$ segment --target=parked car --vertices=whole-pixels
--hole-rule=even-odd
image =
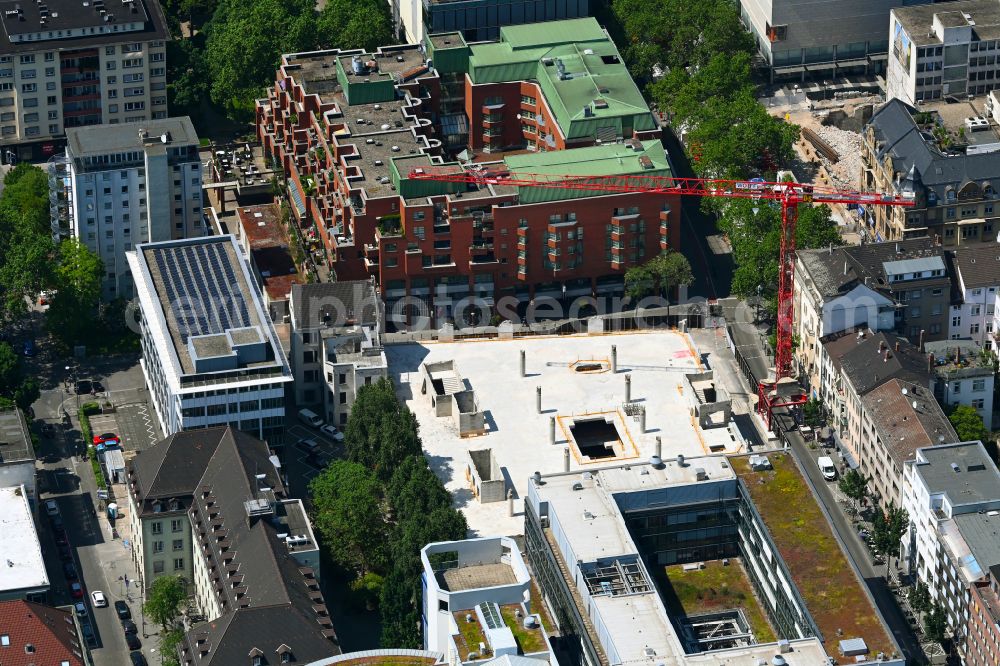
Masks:
[[[73,562],[73,555],[72,550],[68,544],[64,544],[59,546],[59,553],[60,559],[64,562]]]
[[[93,591],[91,595],[92,601],[95,608],[103,608],[108,606],[108,602],[107,599],[102,591]]]
[[[331,424],[326,424],[319,429],[325,434],[337,442],[341,442],[344,440],[344,436],[337,428],[337,427]]]
[[[833,460],[828,456],[822,456],[818,458],[817,462],[824,479],[828,481],[834,481],[837,477],[837,471]]]
[[[108,432],[93,436],[93,444],[95,445],[108,443],[112,441],[116,443],[119,441],[118,437],[116,433]]]
[[[76,569],[75,564],[71,562],[64,563],[64,574],[67,580],[78,580],[78,573]]]
[[[137,651],[132,651],[129,656],[131,661],[132,666],[149,666],[144,656],[141,652]]]
[[[51,517],[51,523],[54,534],[65,534],[65,526],[62,519],[60,515],[56,515]]]
[[[301,409],[298,413],[299,420],[313,427],[319,428],[324,424],[323,420],[314,412],[308,409]]]
[[[55,292],[46,290],[41,292],[39,296],[38,303],[41,306],[50,305]]]
[[[86,617],[88,615],[88,611],[86,606],[84,602],[80,601],[75,603],[74,606],[76,612],[78,616],[82,617]]]
[[[93,383],[89,380],[80,380],[75,383],[74,390],[77,395],[85,395],[90,394],[93,390]]]
[[[86,622],[81,622],[81,630],[85,640],[89,643],[95,639],[95,635],[94,630],[90,623]]]
[[[311,454],[317,451],[319,447],[319,445],[315,440],[311,439],[303,439],[296,443],[296,447],[308,454]]]
[[[114,602],[114,606],[116,613],[120,620],[124,621],[127,620],[131,620],[132,616],[130,609],[126,602],[122,600],[118,600]]]
[[[136,625],[133,621],[128,619],[125,619],[121,622],[123,630],[125,634],[137,634],[137,629]]]
[[[45,502],[45,509],[48,516],[56,516],[60,514],[60,510],[58,504],[55,500],[50,499]]]
[[[23,342],[22,348],[22,352],[25,357],[31,357],[35,356],[36,352],[36,348],[34,340],[28,339]]]
[[[77,599],[83,599],[83,589],[80,583],[75,582],[70,585],[70,593],[72,598]]]
[[[101,382],[97,380],[92,380],[92,392],[97,393],[101,393],[105,392],[105,388]]]
[[[126,633],[125,638],[127,646],[130,650],[141,650],[141,642],[136,633]]]

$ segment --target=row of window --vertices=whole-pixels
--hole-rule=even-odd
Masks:
[[[164,573],[165,563],[161,560],[153,560],[153,574],[160,574]],[[174,567],[174,571],[179,571],[184,569],[184,558],[174,558],[173,563]]]

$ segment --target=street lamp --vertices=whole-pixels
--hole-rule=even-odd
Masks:
[[[760,315],[760,306],[762,294],[762,284],[758,284],[756,289],[757,293],[757,300],[755,304],[756,311],[755,314],[755,324],[759,323]]]

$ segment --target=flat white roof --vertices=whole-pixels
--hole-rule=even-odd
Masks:
[[[550,417],[620,409],[624,402],[625,374],[631,374],[631,398],[646,408],[646,433],[640,433],[638,419],[626,417],[625,422],[638,454],[631,462],[645,462],[654,453],[656,436],[661,436],[663,458],[703,456],[716,445],[730,452],[743,451],[744,444],[735,426],[702,429],[692,420],[687,399],[680,391],[683,373],[701,371],[699,352],[687,335],[674,331],[654,331],[623,334],[559,336],[502,340],[386,345],[389,370],[402,398],[419,420],[421,439],[430,464],[453,494],[474,535],[523,534],[522,501],[527,492],[527,480],[536,470],[545,475],[563,471],[566,442],[558,424],[555,445],[549,443]],[[460,438],[450,418],[438,418],[432,413],[428,397],[420,392],[420,364],[454,360],[456,369],[474,391],[480,409],[485,413],[488,432],[483,436]],[[468,450],[491,449],[499,467],[513,486],[515,500],[514,517],[508,516],[506,501],[483,504],[472,496],[465,469],[470,462]],[[617,348],[618,372],[579,373],[566,366],[579,360],[610,360],[612,344]],[[597,463],[579,463],[571,456],[570,469],[579,471],[629,461],[605,459]],[[519,375],[519,351],[526,350],[526,378]],[[536,412],[536,387],[542,386],[542,414]]]
[[[10,592],[18,590],[32,591],[48,588],[49,582],[31,509],[23,486],[0,487],[0,523],[2,527],[3,537],[0,541],[0,592]]]

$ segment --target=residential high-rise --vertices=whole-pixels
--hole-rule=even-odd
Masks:
[[[137,244],[201,236],[211,233],[202,212],[202,174],[198,151],[199,139],[189,118],[182,117],[117,125],[102,125],[68,130],[65,157],[49,162],[50,183],[56,202],[52,207],[53,227],[61,234],[67,230],[102,259],[105,273],[101,294],[104,299],[130,298],[134,295],[133,280],[124,255]]]
[[[3,30],[0,34],[0,145],[5,163],[14,160],[41,160],[54,155],[68,128],[100,124],[119,124],[167,117],[165,42],[169,39],[165,17],[157,0],[92,0],[84,5],[78,0],[47,0],[34,2],[4,3]]]

